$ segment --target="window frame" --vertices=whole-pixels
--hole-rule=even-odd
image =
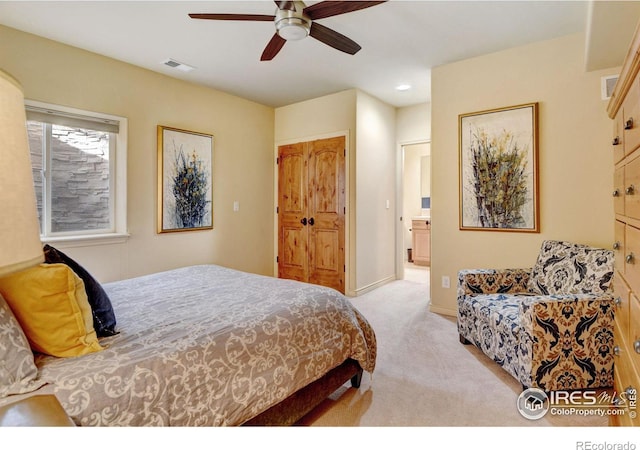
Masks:
[[[118,126],[118,132],[110,132],[109,159],[110,190],[109,211],[112,227],[108,229],[56,232],[51,232],[51,223],[49,218],[50,210],[49,206],[51,197],[49,177],[45,176],[43,211],[43,220],[41,238],[42,243],[62,243],[66,246],[81,246],[91,244],[99,245],[125,242],[129,235],[127,229],[127,142],[128,120],[124,117],[84,110],[26,99],[24,104],[28,115],[30,111],[40,111],[46,114],[62,116],[75,116],[85,118],[89,121],[99,122],[103,121],[116,122]],[[51,158],[50,145],[44,142],[50,140],[50,133],[46,133],[43,141],[45,164],[44,171],[49,170]],[[42,122],[50,132],[51,123]]]

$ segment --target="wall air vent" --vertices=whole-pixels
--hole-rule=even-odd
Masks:
[[[601,92],[602,100],[606,100],[610,99],[614,89],[617,81],[619,77],[618,75],[613,75],[611,76],[605,76],[601,78]]]
[[[186,64],[182,63],[181,63],[171,58],[164,61],[163,64],[169,67],[179,70],[183,72],[189,72],[195,69],[195,68]]]

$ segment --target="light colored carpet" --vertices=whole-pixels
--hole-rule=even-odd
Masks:
[[[516,407],[517,398],[522,391],[521,385],[510,375],[473,346],[459,344],[455,318],[431,313],[428,308],[429,296],[428,284],[407,280],[389,283],[360,297],[351,299],[354,306],[363,313],[375,330],[378,342],[377,366],[372,378],[365,372],[360,389],[343,387],[301,421],[300,425],[319,426],[417,426],[426,427],[472,426],[479,427],[506,426],[530,427],[541,426],[578,426],[599,427],[607,425],[607,417],[560,416],[548,414],[540,420],[533,421],[522,417]]]

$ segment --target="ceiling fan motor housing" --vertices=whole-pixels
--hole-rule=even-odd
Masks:
[[[284,40],[299,40],[308,36],[311,28],[311,20],[307,15],[302,12],[302,8],[297,7],[294,11],[277,9],[274,20],[277,32]],[[301,2],[294,2],[297,4]]]

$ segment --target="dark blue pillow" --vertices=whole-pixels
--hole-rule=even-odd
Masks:
[[[94,328],[98,337],[105,337],[117,334],[116,327],[116,319],[110,299],[98,281],[93,278],[85,269],[72,259],[60,251],[47,244],[44,247],[45,262],[50,264],[57,263],[62,263],[68,266],[77,275],[83,280],[88,299],[92,312]]]

